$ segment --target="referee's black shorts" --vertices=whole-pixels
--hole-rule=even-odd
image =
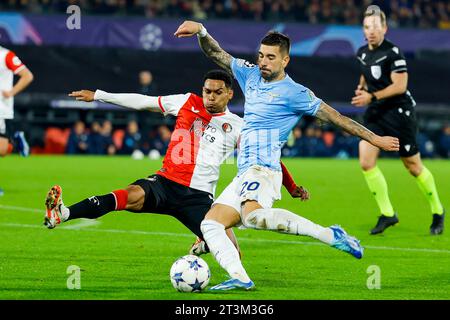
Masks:
[[[416,113],[414,107],[406,106],[391,107],[387,108],[380,106],[374,106],[367,109],[364,115],[364,125],[369,129],[375,133],[382,136],[391,136],[399,138],[400,146],[399,155],[402,157],[409,157],[417,154],[419,150],[416,139],[417,131],[417,124]]]
[[[155,174],[144,179],[140,179],[132,183],[132,185],[137,185],[142,187],[145,192],[145,200],[143,208],[137,212],[146,213],[155,213],[171,215],[176,218],[181,222],[195,234],[203,240],[203,236],[200,229],[200,224],[209,210],[213,202],[213,196],[209,193],[191,188],[172,181],[160,175]]]

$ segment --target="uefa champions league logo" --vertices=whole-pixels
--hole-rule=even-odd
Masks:
[[[162,44],[162,29],[157,26],[153,24],[147,24],[147,25],[143,27],[140,31],[140,35],[139,39],[142,46],[145,50],[149,50],[154,51],[158,50]]]

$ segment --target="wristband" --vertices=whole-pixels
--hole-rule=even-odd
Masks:
[[[205,27],[202,24],[201,29],[197,34],[197,36],[202,38],[206,36],[207,35],[207,31]]]
[[[371,102],[373,102],[377,101],[377,98],[374,93],[370,93],[372,98],[371,97]]]

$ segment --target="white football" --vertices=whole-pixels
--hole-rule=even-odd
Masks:
[[[205,261],[201,258],[194,255],[187,255],[182,257],[181,257],[174,262],[170,270],[170,277],[172,284],[174,288],[181,292],[199,292],[205,288],[208,284],[210,279],[210,271],[209,267]]]

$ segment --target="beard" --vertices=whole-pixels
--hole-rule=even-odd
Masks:
[[[260,73],[262,78],[268,82],[272,81],[273,80],[279,76],[279,72],[269,72],[263,73],[263,72],[260,68]]]

